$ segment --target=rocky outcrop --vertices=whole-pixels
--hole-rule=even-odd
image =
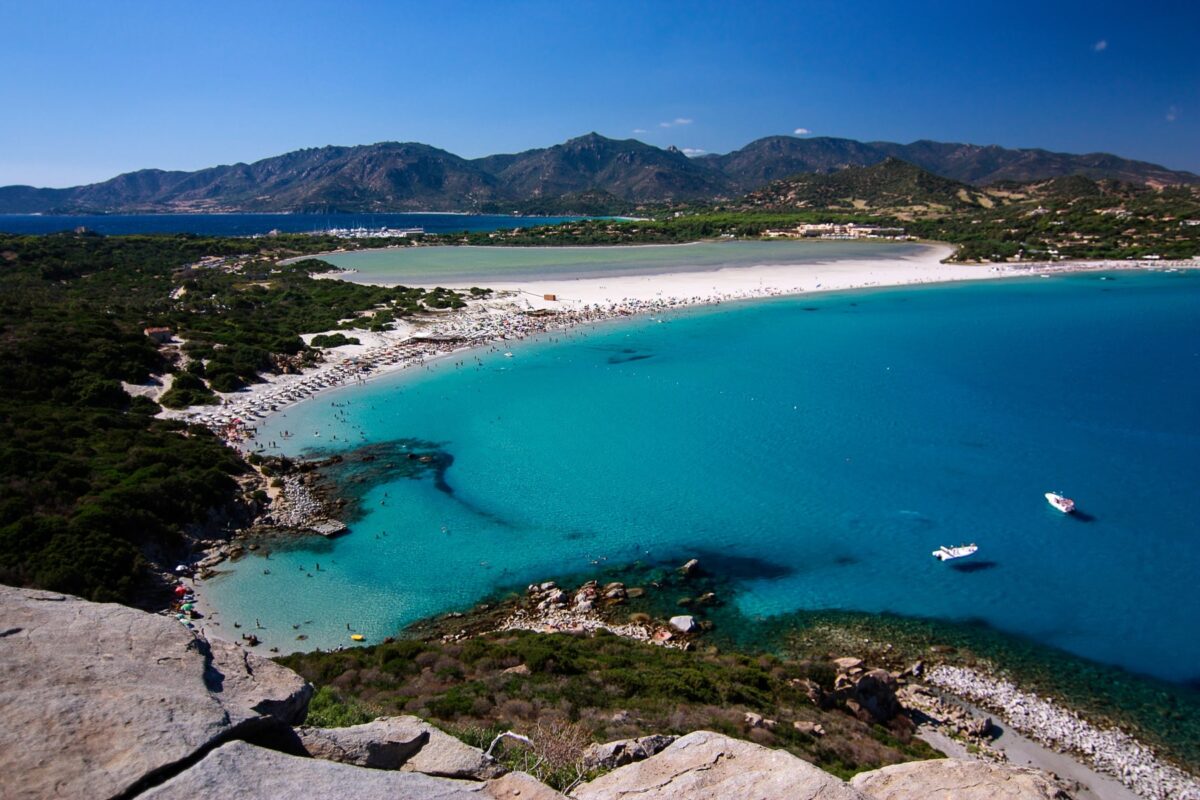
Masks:
[[[465,779],[482,780],[498,777],[506,771],[483,752],[470,746],[415,717],[396,718],[422,731],[424,741],[419,751],[405,763],[402,769],[431,775]]]
[[[372,770],[323,760],[298,757],[260,748],[243,742],[230,742],[213,751],[191,768],[139,796],[148,800],[195,800],[199,798],[238,798],[242,800],[334,800],[341,797],[362,800],[496,800],[519,797],[523,800],[560,800],[561,796],[527,776],[505,777],[493,783],[444,779],[411,772]]]
[[[898,686],[897,679],[884,669],[873,669],[852,677],[839,675],[835,684],[835,697],[844,700],[846,707],[862,720],[875,722],[886,722],[894,718],[899,712],[901,707],[896,694]]]
[[[312,688],[292,671],[228,645],[211,646],[173,619],[114,604],[97,604],[64,595],[0,586],[0,727],[0,766],[6,798],[106,798],[127,793],[232,736],[261,734],[301,721]]]
[[[370,723],[344,728],[300,728],[296,730],[303,750],[311,757],[376,769],[414,771],[435,776],[481,781],[498,777],[506,771],[490,757],[418,718],[412,716],[380,717]]]
[[[643,737],[613,741],[600,744],[593,744],[586,748],[583,755],[584,765],[589,769],[611,769],[648,758],[655,755],[676,741],[677,737],[666,735],[652,735]]]
[[[1070,800],[1068,795],[1046,775],[1038,771],[978,761],[941,759],[894,765],[855,776],[850,785],[877,800],[993,800],[998,797],[1007,800]]]
[[[427,732],[407,723],[410,717],[394,718],[384,717],[369,723],[343,728],[327,728],[300,727],[296,731],[303,752],[315,758],[375,769],[398,770],[429,741]],[[402,724],[395,724],[398,719]]]
[[[867,796],[822,770],[783,751],[773,750],[711,732],[701,731],[684,736],[653,757],[620,768],[579,787],[572,794],[579,800],[623,800],[628,797],[643,800],[695,800],[702,798],[804,798],[808,800],[866,800]]]

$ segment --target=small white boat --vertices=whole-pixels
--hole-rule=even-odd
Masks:
[[[1047,492],[1044,496],[1051,506],[1063,513],[1071,513],[1075,511],[1075,502],[1071,499],[1059,493],[1051,492]]]
[[[974,543],[952,547],[941,546],[939,549],[932,552],[933,557],[941,561],[947,561],[967,557],[977,553],[978,547]]]

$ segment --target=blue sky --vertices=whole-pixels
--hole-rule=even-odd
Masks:
[[[0,0],[5,45],[0,90],[6,112],[0,131],[0,184],[75,185],[143,167],[189,169],[261,158],[304,147],[396,140],[425,142],[467,157],[547,146],[589,131],[699,151],[727,152],[762,136],[806,130],[815,135],[907,142],[921,138],[1078,152],[1106,151],[1200,173],[1200,2],[1003,2],[567,2],[236,2],[73,2]]]

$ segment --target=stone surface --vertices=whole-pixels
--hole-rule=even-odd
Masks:
[[[476,780],[485,780],[501,776],[506,771],[489,756],[416,717],[392,718],[394,725],[399,725],[401,720],[419,729],[428,737],[420,750],[405,762],[402,769],[437,776]]]
[[[496,797],[485,783],[438,778],[416,773],[375,770],[321,760],[298,757],[256,747],[243,742],[230,742],[214,750],[198,763],[162,784],[138,796],[140,800],[197,800],[201,798],[237,798],[241,800],[332,800],[336,798],[352,798],[356,800],[489,800]],[[512,797],[511,792],[499,796]]]
[[[234,646],[212,648],[173,619],[114,604],[98,604],[59,594],[0,586],[0,695],[0,764],[5,798],[107,798],[122,793],[146,778],[231,736],[297,723],[312,690],[297,674],[257,656],[238,652]]]
[[[670,618],[669,623],[670,627],[681,633],[690,633],[696,630],[698,627],[693,616],[687,615],[678,615]]]
[[[826,732],[821,724],[808,721],[793,721],[793,728],[798,731],[805,734],[816,737],[824,736]]]
[[[303,750],[309,755],[315,758],[377,769],[397,770],[423,747],[428,738],[423,728],[408,723],[409,717],[393,718],[383,717],[366,724],[332,729],[301,727],[296,730]]]
[[[296,732],[303,748],[311,757],[377,769],[414,771],[436,776],[481,781],[501,776],[505,770],[490,757],[418,718],[411,716],[380,717],[369,723],[343,728],[298,728]]]
[[[674,742],[677,737],[668,735],[652,735],[631,739],[626,739],[590,745],[585,749],[583,757],[585,765],[590,769],[599,768],[611,769],[648,758],[660,752]]]
[[[487,782],[486,787],[488,796],[497,800],[566,800],[565,796],[523,772],[513,772]]]
[[[886,670],[873,669],[855,677],[851,696],[870,716],[875,722],[885,722],[894,718],[901,708],[896,693],[899,686],[895,678]]]
[[[715,798],[745,800],[775,800],[780,797],[807,800],[866,800],[867,796],[818,768],[783,751],[773,750],[711,732],[701,731],[684,736],[655,756],[620,768],[579,787],[572,794],[579,800],[622,800],[627,797],[642,800],[695,800]]]
[[[987,762],[950,759],[939,759],[895,765],[856,775],[850,785],[877,800],[1015,800],[1069,800],[1069,796],[1059,788],[1043,772]]]

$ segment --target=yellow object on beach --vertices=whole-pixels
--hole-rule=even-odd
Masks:
[[[354,641],[364,641],[364,635],[355,633],[357,634],[352,634],[350,638]]]

